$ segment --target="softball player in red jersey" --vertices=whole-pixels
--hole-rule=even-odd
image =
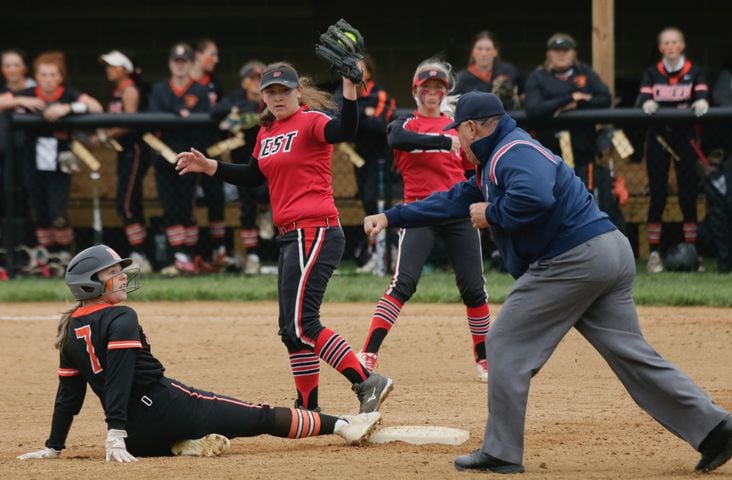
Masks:
[[[135,456],[158,456],[181,455],[212,456],[222,454],[230,445],[229,438],[255,436],[264,434],[293,439],[319,435],[338,434],[351,444],[361,443],[379,422],[379,412],[337,417],[304,410],[251,403],[194,388],[164,376],[165,367],[152,355],[149,339],[138,322],[137,314],[132,308],[120,305],[127,297],[127,293],[139,288],[139,269],[130,267],[132,260],[123,258],[105,244],[86,248],[71,260],[66,275],[66,284],[79,303],[61,317],[56,345],[60,352],[59,380],[50,435],[43,449],[21,455],[19,459],[57,458],[63,448],[74,417],[81,409],[88,384],[101,401],[108,429],[106,444],[106,461],[135,462]]]
[[[339,119],[312,107],[335,108],[328,94],[310,87],[309,79],[301,79],[291,64],[275,63],[264,68],[260,87],[267,110],[262,117],[255,150],[249,163],[241,165],[222,163],[207,158],[194,149],[179,154],[176,168],[181,174],[202,172],[236,185],[255,186],[267,181],[270,191],[273,219],[279,230],[278,242],[280,249],[278,270],[279,334],[288,350],[297,393],[296,405],[312,410],[318,409],[319,357],[347,378],[359,398],[361,412],[376,411],[392,389],[392,380],[372,373],[362,366],[346,340],[320,323],[320,308],[327,283],[343,254],[345,242],[333,196],[331,170],[332,144],[352,139],[356,133],[358,113],[355,85],[349,79],[343,78],[344,101]]]
[[[358,355],[362,363],[371,371],[376,367],[379,348],[391,328],[395,323],[404,304],[415,292],[424,265],[437,237],[444,239],[448,256],[454,269],[458,288],[466,308],[468,324],[472,336],[474,357],[480,381],[487,381],[487,368],[484,341],[490,325],[490,316],[483,274],[480,233],[474,229],[468,219],[448,220],[432,226],[400,230],[395,272],[386,291],[377,304],[363,348]],[[453,86],[451,66],[437,59],[427,59],[418,66],[413,77],[412,92],[417,104],[417,110],[409,116],[390,123],[387,130],[388,142],[393,149],[395,162],[403,177],[405,202],[409,203],[427,197],[433,192],[449,190],[453,185],[465,179],[465,170],[473,168],[462,155],[455,130],[443,131],[443,127],[453,121],[451,117],[441,112],[444,98]]]

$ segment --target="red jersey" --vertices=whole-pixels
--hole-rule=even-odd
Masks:
[[[438,117],[427,117],[415,112],[408,117],[397,120],[389,124],[388,135],[389,144],[394,148],[394,160],[403,178],[405,199],[412,200],[425,198],[435,191],[447,191],[455,184],[465,179],[465,170],[475,168],[463,156],[451,149],[452,143],[450,136],[458,136],[454,129],[443,132],[442,128],[453,121],[449,116],[442,114]]]
[[[258,167],[266,179],[269,189],[274,223],[279,226],[306,219],[334,217],[338,214],[333,196],[331,166],[333,146],[325,141],[325,125],[333,118],[329,114],[302,106],[299,110],[287,119],[275,121],[270,127],[260,129],[252,156],[258,161]]]

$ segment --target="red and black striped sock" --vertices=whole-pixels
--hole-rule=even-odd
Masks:
[[[308,410],[294,408],[272,407],[273,412],[272,419],[266,433],[277,437],[295,439],[332,434],[338,417],[322,414]]]
[[[473,348],[475,360],[481,360],[486,358],[485,345],[485,339],[488,333],[490,326],[490,312],[488,304],[486,303],[477,307],[466,307],[466,311],[468,323],[473,342]]]
[[[369,374],[363,367],[352,350],[348,342],[335,332],[325,327],[319,335],[316,341],[315,352],[326,362],[347,378],[352,383],[360,383],[368,378]]]
[[[377,304],[371,321],[371,325],[364,344],[362,351],[367,352],[374,353],[378,352],[383,341],[390,330],[397,320],[403,305],[403,304],[393,297],[384,294]]]
[[[293,351],[289,353],[289,357],[294,380],[298,396],[297,405],[307,409],[312,410],[318,407],[318,389],[320,369],[320,360],[314,352],[307,350]]]

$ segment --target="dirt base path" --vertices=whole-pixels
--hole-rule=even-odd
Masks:
[[[17,462],[16,455],[42,447],[48,434],[57,380],[58,355],[52,347],[60,304],[5,304],[0,307],[0,336],[5,341],[0,358],[0,478],[79,479],[109,477],[127,479],[162,478],[347,479],[456,478],[468,480],[479,477],[453,470],[453,457],[480,447],[487,412],[485,384],[477,383],[463,307],[456,305],[408,304],[382,348],[379,371],[394,378],[395,390],[382,409],[384,425],[439,425],[468,429],[471,440],[459,447],[395,444],[346,447],[338,436],[291,441],[266,436],[234,440],[231,451],[220,458],[149,458],[132,465],[107,464],[103,461],[106,426],[99,401],[90,393],[73,426],[61,460]],[[635,405],[599,355],[575,331],[570,333],[532,384],[526,428],[525,479],[656,478],[692,478],[698,454],[684,442],[662,428]],[[276,334],[277,313],[275,303],[198,303],[132,303],[168,376],[197,387],[251,401],[287,406],[292,404],[294,389],[287,355]],[[696,308],[640,308],[643,330],[650,343],[666,358],[677,364],[722,406],[732,408],[732,309]],[[373,304],[330,304],[323,307],[324,323],[348,339],[357,352],[366,334]],[[348,413],[358,406],[346,380],[326,365],[322,366],[320,403],[326,413]],[[732,478],[732,463],[716,472],[708,478]]]

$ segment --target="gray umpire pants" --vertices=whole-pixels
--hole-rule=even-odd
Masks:
[[[494,457],[513,463],[522,463],[526,407],[531,377],[539,371],[570,328],[575,327],[604,358],[637,404],[661,424],[696,449],[710,431],[729,414],[717,405],[690,379],[675,366],[661,357],[647,342],[641,332],[632,293],[635,276],[635,262],[629,242],[623,234],[616,230],[598,236],[556,257],[531,264],[527,272],[516,281],[486,339],[486,350],[489,369],[488,396],[489,413],[482,451]]]

